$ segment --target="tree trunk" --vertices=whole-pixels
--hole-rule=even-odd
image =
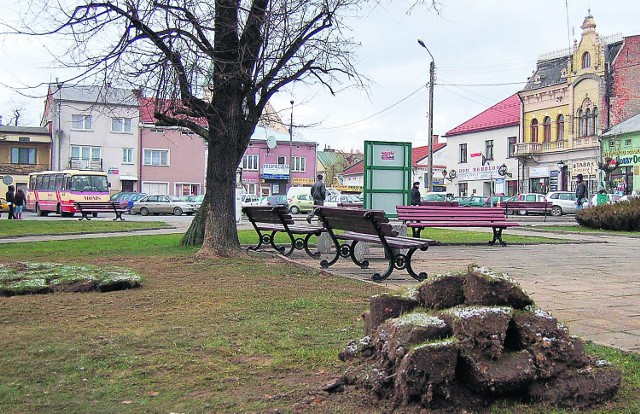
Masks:
[[[191,246],[202,245],[204,238],[205,221],[206,213],[206,205],[203,200],[202,206],[197,212],[194,217],[186,233],[185,233],[180,241],[180,246]]]

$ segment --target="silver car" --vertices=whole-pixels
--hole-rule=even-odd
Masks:
[[[183,201],[179,197],[170,195],[149,195],[135,202],[131,210],[131,214],[140,214],[144,216],[151,214],[171,214],[179,216],[183,214],[192,215],[197,211],[197,203]]]
[[[552,207],[551,214],[554,216],[559,216],[565,214],[571,213],[575,213],[577,209],[576,200],[577,200],[576,196],[574,192],[566,191],[553,191],[546,194],[546,200],[552,202]]]

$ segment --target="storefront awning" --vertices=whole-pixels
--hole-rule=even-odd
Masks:
[[[120,178],[121,181],[138,181],[138,177],[135,176],[121,175]]]

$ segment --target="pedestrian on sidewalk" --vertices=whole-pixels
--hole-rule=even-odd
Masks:
[[[26,201],[26,197],[22,188],[18,188],[14,198],[15,204],[14,218],[17,219],[22,219],[22,214]]]
[[[420,206],[421,196],[419,188],[419,182],[414,182],[411,191],[411,205],[414,206]]]
[[[5,196],[9,209],[8,219],[15,219],[14,210],[15,212],[15,188],[13,185],[9,185]]]
[[[583,174],[577,174],[576,178],[577,182],[576,193],[576,209],[580,211],[583,207],[583,205],[587,200],[588,194],[586,185],[583,180]]]
[[[324,183],[322,174],[317,174],[317,181],[312,185],[311,190],[311,198],[312,196],[314,206],[323,206],[326,198],[326,188]],[[314,215],[314,207],[308,215],[306,220],[310,224],[312,219]]]

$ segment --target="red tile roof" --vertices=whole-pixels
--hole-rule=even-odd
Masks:
[[[348,167],[343,171],[342,175],[356,175],[363,174],[364,172],[364,161],[360,161]]]
[[[138,99],[140,114],[140,122],[153,124],[157,123],[157,119],[154,116],[154,111],[156,102],[156,98],[148,98],[140,97]],[[175,107],[182,107],[179,100],[172,101],[168,100],[157,100],[161,112],[165,112],[171,115]],[[190,118],[183,115],[179,115],[175,118],[185,118],[193,120],[199,125],[206,127],[208,122],[203,118]]]
[[[520,101],[516,93],[506,99],[496,104],[472,118],[460,125],[447,132],[444,136],[451,136],[488,130],[518,125],[520,121],[521,108],[520,107]]]

